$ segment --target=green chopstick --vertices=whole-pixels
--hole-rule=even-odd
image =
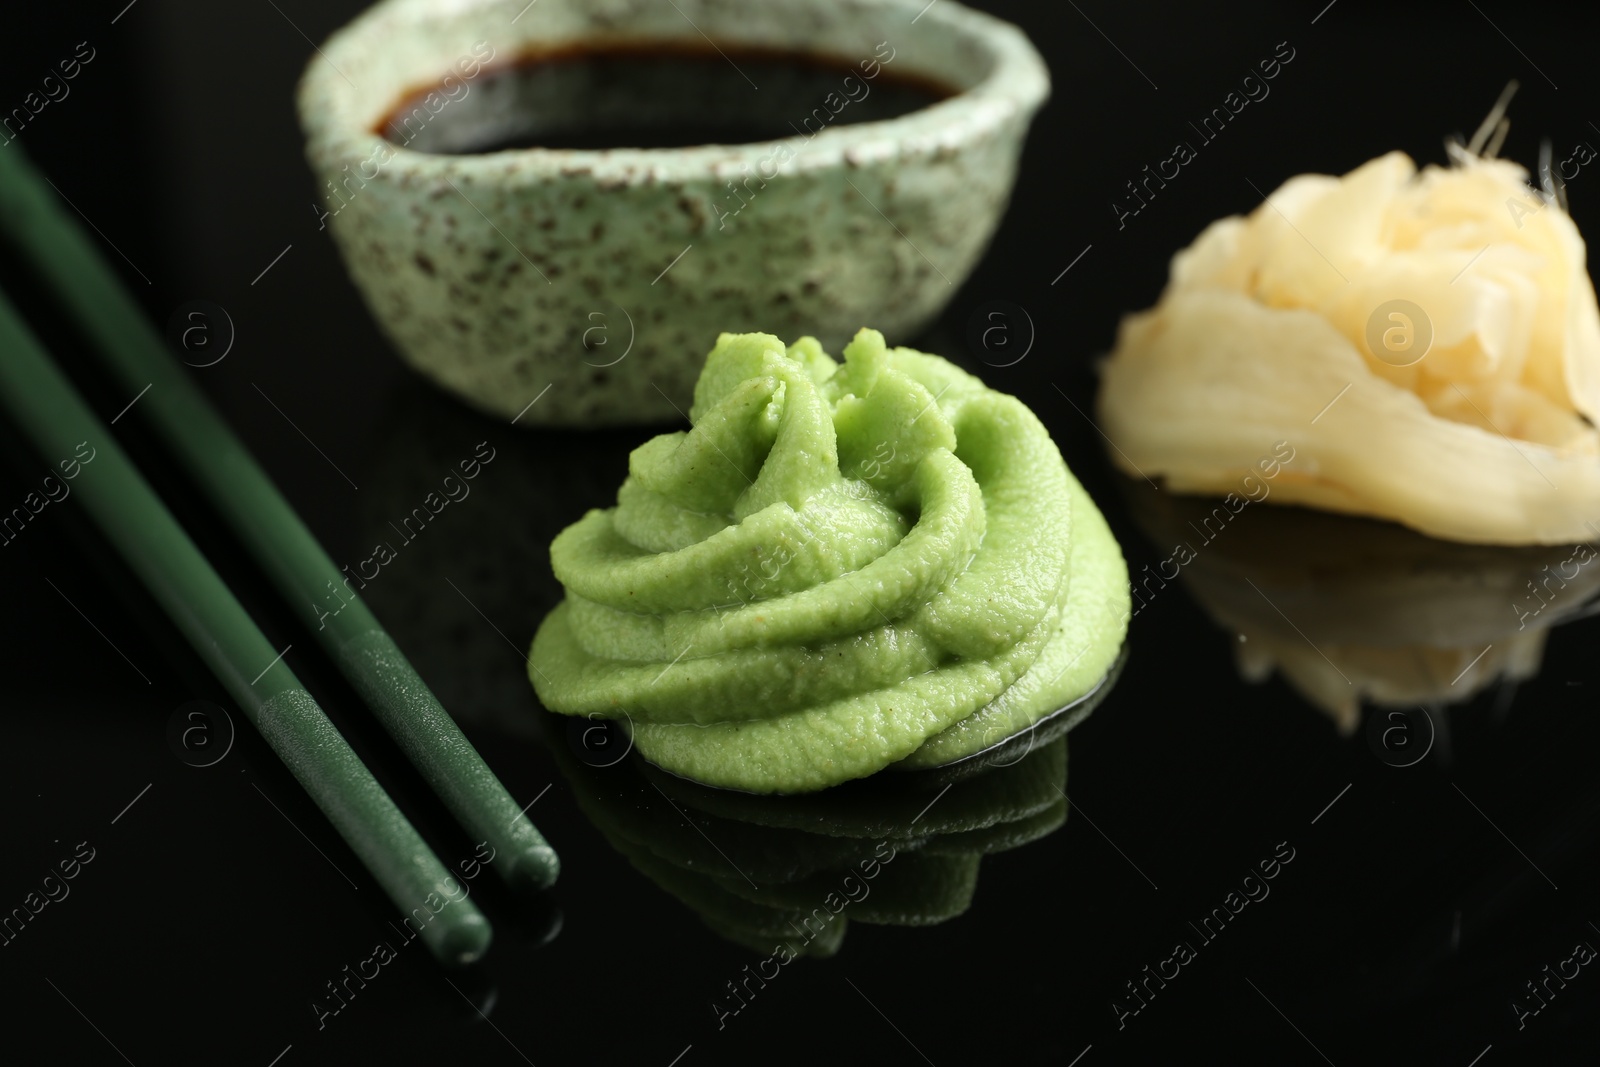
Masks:
[[[450,895],[461,888],[315,702],[125,454],[110,433],[52,361],[5,296],[0,293],[0,406],[20,425],[48,465],[68,462],[86,444],[91,462],[79,465],[73,489],[94,520],[270,745],[346,840],[398,908],[421,924],[420,935],[436,957],[448,964],[469,963],[483,954],[491,938],[491,926],[470,899]]]
[[[288,601],[299,609],[309,604],[309,624],[320,644],[466,831],[492,847],[496,867],[511,885],[541,890],[556,881],[560,862],[552,849],[503,786],[283,496],[172,357],[82,227],[65,210],[15,145],[0,154],[0,232],[25,256],[88,335],[98,355],[131,394],[146,390],[139,408]],[[330,589],[349,602],[335,614],[317,611]]]

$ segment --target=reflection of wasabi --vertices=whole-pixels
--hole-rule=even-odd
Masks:
[[[935,356],[887,347],[877,331],[862,330],[837,364],[809,337],[789,347],[767,334],[722,335],[697,383],[689,431],[658,436],[634,451],[614,508],[592,511],[555,539],[550,558],[568,598],[546,618],[532,646],[529,674],[544,705],[559,713],[630,718],[640,753],[664,768],[698,781],[755,792],[804,792],[862,777],[900,760],[927,767],[966,756],[1090,691],[1121,648],[1128,610],[1126,567],[1104,520],[1067,469],[1047,432],[1027,407]]]
[[[796,797],[758,796],[702,787],[632,760],[597,768],[558,742],[551,750],[585,814],[636,869],[695,912],[712,930],[764,957],[736,976],[713,1007],[721,1023],[762,987],[754,978],[772,980],[783,966],[800,957],[827,958],[839,952],[850,922],[920,927],[945,922],[965,913],[973,900],[981,857],[1026,845],[1060,829],[1067,816],[1067,744],[1065,736],[1039,746],[1013,762],[952,782],[944,772],[887,775],[820,793]]]

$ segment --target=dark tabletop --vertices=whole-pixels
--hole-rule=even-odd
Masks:
[[[206,767],[185,763],[169,729],[195,700],[230,710],[227,696],[70,500],[52,506],[0,552],[6,742],[0,749],[0,916],[38,900],[48,873],[77,858],[76,876],[0,947],[0,1059],[7,1063],[278,1064],[397,1062],[702,1064],[750,1062],[1470,1064],[1594,1062],[1600,973],[1571,961],[1580,942],[1600,946],[1600,807],[1592,622],[1566,604],[1527,677],[1345,733],[1280,677],[1242,681],[1235,652],[1250,640],[1219,606],[1245,578],[1298,592],[1299,623],[1315,628],[1376,581],[1392,581],[1396,601],[1518,585],[1552,557],[1449,547],[1373,525],[1257,506],[1132,620],[1129,658],[1107,699],[1070,737],[1070,787],[1049,745],[995,775],[1046,767],[1027,788],[1047,830],[1050,788],[1071,796],[1065,824],[1026,843],[956,835],[899,851],[875,884],[930,898],[979,871],[969,909],[938,924],[837,923],[826,956],[777,965],[726,935],[734,875],[801,869],[820,887],[905,827],[922,782],[842,801],[821,818],[853,829],[842,837],[778,826],[784,812],[662,785],[630,756],[608,767],[543,717],[525,680],[522,650],[555,595],[545,549],[555,531],[612,495],[643,432],[532,433],[476,415],[403,369],[365,312],[315,214],[291,94],[313,46],[360,8],[358,3],[99,0],[10,11],[0,41],[0,111],[16,106],[85,41],[95,57],[19,139],[98,232],[108,256],[158,324],[195,299],[225,308],[237,334],[225,360],[192,372],[337,560],[353,561],[483,439],[505,455],[372,585],[368,601],[564,859],[563,878],[545,900],[514,900],[488,875],[470,883],[498,936],[481,966],[451,973],[406,947],[334,1015],[328,987],[389,939],[400,916],[238,711],[232,747]],[[1134,570],[1166,558],[1184,505],[1113,473],[1091,413],[1095,364],[1123,312],[1153,303],[1172,255],[1214,217],[1248,210],[1293,173],[1341,173],[1392,148],[1440,162],[1444,134],[1472,131],[1509,78],[1521,80],[1505,154],[1531,164],[1547,137],[1561,160],[1577,143],[1600,144],[1592,37],[1554,11],[1492,0],[1406,7],[1356,3],[979,4],[1023,25],[1051,65],[1055,94],[1032,129],[1013,203],[989,252],[923,342],[1031,403],[1108,516]],[[451,867],[475,851],[136,418],[116,433],[370,766]],[[1139,215],[1118,223],[1112,201],[1282,41],[1295,61]],[[71,328],[10,264],[2,279],[106,419],[128,400],[94,371]],[[0,424],[0,506],[20,502],[44,472],[13,426]],[[999,300],[1020,362],[971,343]],[[1022,794],[978,777],[951,786],[975,811]],[[1600,229],[1587,170],[1568,189],[1580,230]],[[902,919],[945,917],[940,901],[913,900]],[[1200,925],[1233,903],[1219,934]]]

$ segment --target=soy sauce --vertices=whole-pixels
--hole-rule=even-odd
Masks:
[[[723,45],[608,43],[527,55],[516,61],[482,69],[473,78],[453,78],[410,94],[373,130],[390,141],[417,151],[440,154],[475,154],[534,147],[558,149],[675,148],[712,144],[746,144],[814,134],[835,126],[896,118],[955,95],[955,88],[927,78],[894,71],[895,50],[884,43],[857,60]]]

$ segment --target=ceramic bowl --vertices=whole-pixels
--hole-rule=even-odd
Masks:
[[[860,326],[874,326],[895,343],[908,341],[942,310],[985,249],[1009,198],[1026,129],[1050,89],[1044,61],[1017,27],[946,0],[403,0],[383,0],[332,36],[311,61],[300,85],[297,106],[324,206],[321,215],[370,311],[404,358],[426,376],[480,408],[530,426],[647,423],[682,418],[705,355],[721,331],[767,331],[789,340],[811,333],[835,353]],[[610,122],[626,111],[635,124],[694,122],[708,105],[736,111],[758,100],[772,112],[774,85],[760,98],[761,55],[777,52],[825,57],[840,84],[817,107],[797,111],[778,140],[675,148],[528,148],[467,153],[462,149],[521,133],[533,114],[555,124],[579,114]],[[718,49],[739,79],[713,103],[670,88],[621,98],[598,91],[533,103],[502,68],[574,51],[625,47],[657,51]],[[849,107],[863,115],[875,82],[935,82],[954,94],[893,118],[851,122]]]

